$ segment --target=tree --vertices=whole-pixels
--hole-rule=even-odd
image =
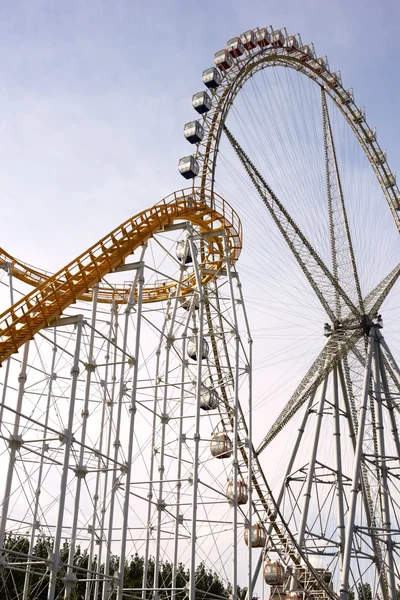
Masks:
[[[372,600],[372,592],[371,587],[369,583],[362,583],[357,586],[358,600]]]
[[[7,534],[3,554],[6,567],[0,575],[0,598],[14,599],[22,597],[25,580],[26,569],[19,566],[27,563],[24,557],[29,554],[33,557],[30,572],[28,597],[37,600],[46,600],[49,581],[47,566],[53,552],[53,539],[39,535],[33,548],[29,551],[29,539],[24,536]],[[195,574],[196,600],[210,600],[216,595],[228,598],[231,591],[230,585],[225,584],[218,574],[205,566],[202,561],[197,568]],[[77,545],[73,559],[74,571],[77,581],[75,586],[71,591],[70,600],[83,600],[86,592],[86,580],[88,567],[95,572],[97,568],[97,556],[90,566],[88,552]],[[144,558],[135,553],[124,564],[124,589],[138,589],[142,587],[144,568]],[[173,565],[168,561],[161,561],[159,572],[160,600],[170,600],[173,574]],[[66,540],[62,545],[56,585],[56,597],[63,597],[70,547],[70,543]],[[177,600],[184,600],[186,596],[185,589],[189,581],[190,572],[181,562],[176,569],[176,587],[183,590],[175,595]],[[151,588],[154,580],[155,562],[151,556],[148,565],[146,588]],[[110,561],[110,570],[111,576],[119,571],[119,557],[112,555]],[[247,590],[238,588],[238,600],[244,600]],[[136,600],[141,593],[133,591],[130,598]],[[94,586],[92,583],[90,591],[90,599],[94,600]],[[100,582],[99,589],[99,597],[101,597],[103,586]],[[100,565],[100,572],[104,573],[104,565]],[[152,594],[149,590],[146,595],[149,600]],[[7,566],[15,564],[15,569]]]

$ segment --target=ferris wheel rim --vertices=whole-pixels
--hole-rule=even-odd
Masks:
[[[286,47],[270,47],[253,50],[247,50],[245,55],[235,59],[233,68],[225,72],[217,91],[212,97],[212,107],[204,116],[205,131],[211,115],[211,123],[208,127],[208,131],[203,141],[196,144],[196,150],[193,154],[194,158],[202,163],[199,175],[193,181],[194,188],[196,179],[200,178],[200,189],[213,191],[219,146],[224,124],[231,108],[241,88],[258,71],[273,67],[288,67],[302,74],[325,90],[345,119],[358,141],[374,172],[397,227],[400,232],[400,191],[396,183],[392,185],[390,181],[394,174],[387,161],[385,152],[380,146],[374,133],[374,139],[369,140],[367,136],[375,131],[368,124],[365,117],[364,107],[360,108],[355,103],[352,88],[346,91],[341,82],[340,71],[335,72],[316,61],[320,60],[303,51],[302,47],[292,52]],[[220,98],[218,105],[214,106],[215,98]],[[205,153],[201,152],[201,147],[205,147]],[[353,119],[360,114],[360,119]],[[380,157],[385,157],[382,163]]]
[[[286,66],[298,71],[312,80],[330,97],[352,131],[369,162],[374,172],[398,230],[400,230],[400,196],[393,172],[388,165],[385,154],[376,140],[376,133],[369,127],[362,110],[356,105],[352,96],[341,84],[328,68],[324,68],[319,72],[313,67],[317,62],[316,56],[304,63],[298,55],[306,56],[302,49],[294,51],[296,56],[290,55],[288,49],[283,47],[248,51],[241,57],[233,58],[234,67],[225,72],[216,90],[212,90],[211,106],[199,121],[203,125],[204,135],[196,145],[196,149],[192,156],[197,162],[197,173],[194,182],[200,180],[201,190],[213,190],[220,142],[225,122],[241,87],[259,70],[274,66]],[[297,551],[311,572],[313,568],[309,560],[305,549],[297,547]],[[259,473],[254,482],[254,486],[265,477],[263,470],[258,462],[258,451],[255,456]],[[281,514],[283,528],[291,533]],[[322,578],[313,573],[319,583],[324,588]],[[363,118],[356,120],[357,114]]]

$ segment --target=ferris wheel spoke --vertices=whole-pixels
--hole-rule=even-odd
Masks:
[[[349,352],[354,350],[358,341],[362,338],[364,331],[356,324],[350,322],[349,329],[333,330],[326,344],[301,381],[276,420],[255,452],[259,455],[296,413],[303,404],[318,387],[324,378],[328,374],[344,359],[344,366],[350,399],[351,413],[353,418],[355,431],[357,431],[357,418],[355,410],[354,394],[352,390],[351,376],[348,370],[347,359]],[[372,323],[374,317],[396,282],[400,274],[400,265],[395,267],[365,298],[364,305],[368,311],[365,321]],[[363,357],[359,352],[358,356]]]
[[[326,174],[329,220],[332,267],[332,274],[335,280],[347,289],[352,298],[356,297],[360,314],[364,313],[363,300],[349,224],[339,171],[337,158],[325,91],[321,86],[321,93]],[[336,319],[340,321],[343,306],[343,302],[337,288],[335,288],[335,311]]]
[[[336,323],[335,308],[335,295],[338,294],[354,317],[358,318],[362,315],[359,310],[354,304],[325,264],[314,248],[292,218],[259,172],[250,160],[225,124],[223,127],[228,139],[278,228],[281,233],[319,300],[332,322]]]

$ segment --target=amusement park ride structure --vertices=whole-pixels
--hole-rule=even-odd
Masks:
[[[10,598],[35,599],[46,584],[48,600],[71,597],[80,579],[85,583],[85,599],[166,598],[166,585],[160,578],[160,565],[167,559],[173,566],[167,597],[196,599],[196,568],[199,561],[228,576],[233,600],[238,597],[238,585],[246,587],[250,599],[263,576],[273,598],[349,599],[363,583],[370,583],[375,598],[395,600],[399,583],[400,515],[400,439],[398,429],[400,370],[384,337],[381,308],[400,276],[400,264],[391,268],[367,294],[362,288],[351,216],[343,189],[330,111],[337,108],[371,165],[383,194],[382,209],[391,213],[393,227],[400,230],[400,192],[374,131],[365,121],[365,111],[356,106],[352,90],[343,89],[339,72],[331,72],[326,57],[317,58],[312,44],[304,45],[299,36],[264,26],[233,38],[214,57],[214,66],[203,71],[204,90],[193,95],[193,106],[202,119],[187,122],[183,133],[196,152],[179,160],[179,172],[187,179],[194,179],[192,188],[177,192],[125,222],[54,275],[28,265],[2,250],[0,259],[11,305],[0,315],[1,404],[0,417],[4,479],[0,519],[0,584]],[[252,339],[236,262],[242,249],[242,227],[238,214],[216,193],[218,152],[224,138],[326,315],[326,342],[258,445],[254,442],[252,418]],[[329,234],[330,261],[321,255],[286,204],[228,127],[228,116],[245,84],[264,70],[291,69],[319,90],[326,189],[325,205]],[[295,417],[300,418],[298,433],[281,476],[280,490],[272,492],[263,461],[267,449]],[[135,589],[124,586],[124,563],[135,551],[144,558],[143,584]],[[69,556],[59,591],[60,553],[63,540],[69,539]],[[32,550],[38,538],[47,539],[48,558],[38,558]],[[73,564],[77,545],[88,551],[88,567]],[[12,535],[30,539],[25,553],[9,544]],[[182,563],[190,573],[184,587],[176,585]],[[24,572],[23,590],[13,589],[14,573]],[[118,555],[120,570],[113,573],[111,555]],[[300,450],[308,439],[308,457],[304,463]],[[16,279],[24,290],[17,300]],[[149,563],[154,562],[154,577],[149,579]],[[328,438],[332,452],[323,449]]]

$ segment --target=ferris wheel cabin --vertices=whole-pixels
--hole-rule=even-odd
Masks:
[[[204,386],[201,391],[200,398],[200,408],[205,411],[215,410],[219,404],[219,397],[217,392],[213,389]]]
[[[264,548],[266,541],[266,531],[263,523],[257,523],[252,525],[251,530],[251,548]],[[249,546],[249,529],[245,527],[244,534],[244,540],[246,545]]]
[[[284,584],[285,578],[285,568],[279,562],[275,561],[269,561],[265,563],[264,570],[264,579],[267,584],[271,586],[280,586]]]
[[[247,486],[244,482],[240,480],[236,482],[237,484],[237,505],[245,505],[248,500],[248,491]],[[231,479],[228,483],[226,491],[226,496],[229,501],[232,502],[234,501],[234,484]]]
[[[198,163],[194,156],[190,155],[182,158],[179,160],[178,167],[180,174],[186,179],[191,179],[197,176],[199,172],[200,168]]]
[[[232,454],[232,448],[233,450],[232,442],[227,434],[223,433],[214,434],[210,443],[210,449],[212,456],[218,459],[222,459],[229,458]]]
[[[255,37],[256,43],[261,49],[270,45],[270,35],[267,29],[268,28],[259,28],[255,33]]]
[[[244,46],[240,38],[241,37],[235,37],[229,40],[228,40],[226,48],[232,58],[237,58],[241,56],[244,52]]]
[[[250,50],[256,48],[257,43],[254,31],[253,30],[249,30],[241,34],[240,38],[243,44],[243,45],[246,50]]]
[[[187,346],[187,354],[193,361],[197,361],[197,337],[192,337],[188,339]],[[207,341],[203,338],[202,343],[201,358],[202,360],[207,358],[209,353],[209,346]]]
[[[216,89],[221,84],[222,78],[220,73],[214,66],[203,71],[202,78],[204,84],[210,89]]]
[[[279,29],[280,30],[276,30],[271,33],[270,40],[271,46],[278,47],[283,47],[284,45],[285,37],[283,32]]]
[[[199,114],[203,114],[209,111],[211,107],[212,103],[210,96],[208,95],[206,91],[202,91],[193,95],[192,100],[192,105]]]
[[[288,36],[284,43],[284,46],[290,54],[291,53],[297,51],[300,49],[300,44],[296,36],[297,35],[291,35],[289,36]]]
[[[191,252],[191,248],[188,240],[184,239],[177,242],[176,251],[176,255],[179,261],[185,264],[189,264],[193,262],[193,257]],[[195,250],[195,254],[197,255],[197,248],[198,247],[194,246]]]
[[[217,67],[222,71],[230,69],[233,65],[233,61],[232,57],[226,49],[224,49],[219,51],[214,54],[214,62]]]
[[[204,129],[198,120],[187,122],[184,127],[184,136],[189,142],[193,144],[198,143],[203,139],[204,133]]]

